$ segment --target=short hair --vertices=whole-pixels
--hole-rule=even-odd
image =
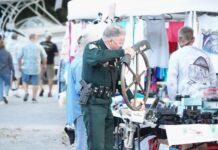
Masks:
[[[29,36],[30,41],[31,40],[34,39],[37,35],[35,33],[31,33]]]
[[[15,33],[14,32],[11,36],[11,39],[16,40],[18,37],[19,36]]]
[[[115,37],[119,37],[119,36],[127,34],[126,33],[126,32],[121,26],[114,24],[107,26],[103,33],[102,39],[103,38],[105,40],[110,39]]]
[[[52,38],[52,34],[50,33],[46,33],[45,36],[46,40],[51,40]]]
[[[183,39],[189,41],[191,41],[194,37],[194,32],[192,28],[185,26],[181,28],[180,28],[178,36],[179,39]]]

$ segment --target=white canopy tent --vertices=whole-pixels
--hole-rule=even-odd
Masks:
[[[151,0],[128,0],[130,1],[122,0],[100,0],[102,1],[96,0],[71,0],[68,4],[68,20],[81,19],[94,19],[98,18],[98,14],[99,12],[103,14],[103,19],[108,15],[110,11],[111,5],[115,5],[115,16],[121,17],[124,16],[134,16],[153,15],[170,14],[174,17],[172,18],[176,20],[179,15],[179,19],[184,19],[184,15],[185,13],[190,11],[197,12],[207,12],[218,13],[218,0]],[[214,64],[216,72],[218,72],[217,61],[213,61],[215,62]],[[193,28],[196,24],[192,24]],[[217,59],[217,55],[214,55],[216,58]],[[214,57],[213,60],[215,60]]]
[[[109,8],[111,4],[116,4],[116,10],[115,12],[116,16],[130,16],[151,15],[158,15],[166,13],[177,13],[191,11],[215,12],[218,12],[218,1],[216,0],[151,0],[153,1],[147,0],[128,0],[130,1],[122,0],[100,0],[102,1],[96,0],[71,0],[68,4],[68,20],[77,19],[90,19],[97,18],[99,12],[103,13],[103,14],[107,13]]]
[[[117,6],[116,15],[120,16],[125,15],[131,16],[144,15],[158,15],[166,13],[177,13],[191,11],[201,11],[214,12],[218,12],[218,7],[217,9],[218,1],[216,0],[206,0],[208,1],[202,0],[154,0],[150,1],[146,0],[140,0],[128,1],[128,3],[125,3],[125,0],[117,0]]]
[[[79,19],[94,19],[98,17],[98,13],[101,12],[101,13],[108,12],[109,6],[109,5],[115,3],[111,0],[92,0],[72,0],[68,2],[68,17],[67,15],[68,20]]]

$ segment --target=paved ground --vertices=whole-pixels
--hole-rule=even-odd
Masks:
[[[57,99],[57,94],[50,98],[47,97],[47,93],[45,91],[45,96],[41,98],[39,96],[37,103],[32,103],[31,96],[27,102],[23,102],[22,98],[18,98],[12,95],[14,93],[10,93],[9,100],[9,104],[5,105],[0,105],[0,150],[29,150],[27,149],[36,150],[73,150],[73,147],[69,145],[69,142],[63,130],[65,123],[65,108],[59,107]],[[21,91],[18,93],[23,96],[23,92]]]

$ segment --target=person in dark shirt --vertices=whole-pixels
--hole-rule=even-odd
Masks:
[[[0,39],[0,104],[7,104],[8,102],[7,98],[5,96],[8,96],[9,91],[11,83],[11,77],[13,74],[13,80],[14,78],[14,68],[13,66],[11,54],[7,51],[6,52],[4,42],[2,36]],[[4,90],[6,95],[4,96],[3,96]]]
[[[46,72],[46,74],[48,79],[48,83],[49,89],[48,97],[52,97],[53,78],[54,78],[55,73],[54,64],[54,60],[55,56],[59,55],[58,54],[58,50],[56,44],[51,41],[52,37],[51,35],[46,35],[46,40],[40,43],[44,48],[47,54],[47,66],[45,72],[42,72],[42,78]],[[43,96],[44,91],[43,86],[43,79],[41,82],[41,90],[39,95],[42,96]]]

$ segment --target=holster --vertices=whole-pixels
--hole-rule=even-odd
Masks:
[[[92,85],[90,82],[89,84],[85,82],[87,81],[82,80],[80,81],[81,87],[80,96],[79,101],[81,105],[86,105],[90,96],[91,95],[93,90],[92,89]]]

